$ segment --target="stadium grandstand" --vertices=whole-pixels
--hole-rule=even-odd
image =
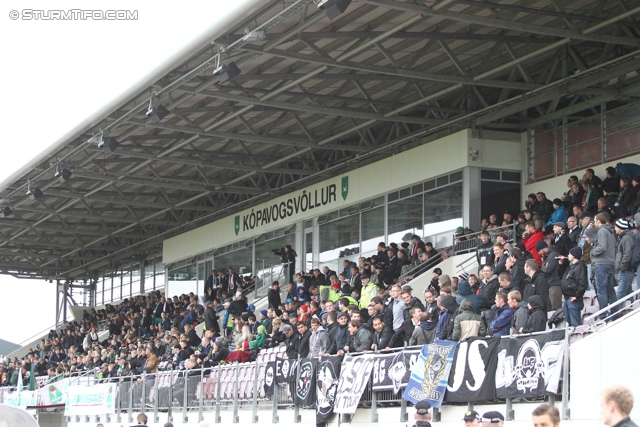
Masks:
[[[640,230],[640,1],[552,0],[524,1],[254,0],[239,19],[212,30],[206,40],[91,124],[77,129],[0,186],[0,273],[49,281],[57,290],[57,317],[50,331],[10,350],[0,365],[0,402],[34,412],[41,426],[131,425],[144,412],[150,426],[232,423],[369,424],[412,422],[415,402],[431,401],[433,425],[459,426],[464,415],[500,412],[509,426],[531,426],[531,411],[544,402],[558,408],[563,426],[601,426],[600,390],[621,383],[640,396],[637,370],[622,368],[620,355],[638,353]],[[83,302],[73,297],[76,289],[87,295]]]

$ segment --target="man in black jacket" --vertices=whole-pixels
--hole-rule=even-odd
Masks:
[[[529,298],[534,295],[540,296],[543,309],[546,315],[547,307],[547,303],[549,296],[549,286],[546,278],[539,268],[535,259],[530,259],[525,262],[525,273],[528,277],[525,282],[525,286],[523,292],[523,300],[529,302]]]
[[[637,424],[630,420],[629,415],[633,407],[634,398],[632,392],[626,387],[617,385],[608,388],[602,391],[601,395],[602,397],[600,406],[601,408],[601,416],[604,424],[611,427],[638,427]]]
[[[575,327],[581,325],[581,312],[584,307],[583,297],[588,285],[587,267],[581,259],[583,250],[579,247],[574,247],[569,252],[568,260],[570,264],[561,283],[562,293],[565,299],[564,304],[564,309],[565,319],[568,325]],[[564,258],[561,262],[565,262]]]
[[[480,270],[485,265],[493,265],[494,263],[493,243],[491,241],[491,237],[489,231],[483,231],[480,235],[481,243],[477,247],[476,252],[476,256],[479,268]]]
[[[215,311],[214,304],[213,302],[209,302],[206,309],[204,314],[205,326],[206,330],[210,330],[214,332],[214,336],[218,336],[220,333],[220,326],[218,320],[218,316]]]
[[[558,309],[562,306],[562,294],[560,286],[560,269],[559,258],[561,255],[555,246],[549,247],[544,240],[537,242],[536,249],[542,258],[542,266],[540,269],[546,278],[549,288],[549,294],[550,310],[554,311]]]
[[[390,347],[390,343],[393,336],[393,330],[389,327],[385,325],[383,319],[380,317],[374,317],[373,320],[373,324],[374,334],[373,341],[372,350],[382,350],[386,349]]]
[[[297,352],[301,358],[305,358],[309,356],[310,348],[310,343],[311,331],[307,327],[305,323],[302,322],[297,324],[298,336],[295,344]]]
[[[275,280],[272,284],[271,288],[268,292],[268,307],[276,309],[277,308],[282,304],[281,301],[280,291],[279,286],[279,282]]]

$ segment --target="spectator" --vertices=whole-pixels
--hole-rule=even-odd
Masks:
[[[606,167],[606,177],[602,183],[602,188],[603,194],[609,204],[613,205],[617,197],[620,187],[619,183],[620,179],[614,167]]]
[[[525,274],[529,277],[525,282],[525,287],[523,291],[523,300],[529,302],[531,296],[536,295],[540,297],[542,308],[546,316],[547,303],[549,296],[549,288],[548,283],[544,275],[540,270],[535,260],[527,260],[525,263]]]
[[[550,226],[555,223],[559,222],[566,223],[568,217],[567,212],[564,205],[560,199],[557,198],[553,200],[553,209],[554,209],[553,213],[549,219],[544,226]]]
[[[311,325],[312,331],[309,343],[309,357],[316,358],[326,353],[329,346],[328,332],[321,326],[321,321],[317,318],[311,318]]]
[[[420,322],[415,328],[411,337],[410,336],[409,346],[429,344],[435,340],[436,324],[431,321],[431,314],[427,312],[421,312],[420,317]]]
[[[279,286],[279,282],[275,280],[272,284],[271,289],[269,289],[268,294],[268,307],[271,308],[277,308],[282,304],[281,299]]]
[[[564,222],[558,222],[553,224],[552,229],[553,227],[554,238],[552,244],[552,246],[556,247],[559,254],[563,256],[568,256],[569,249],[573,246],[571,240],[569,236],[566,232],[566,226]]]
[[[362,321],[354,319],[349,322],[349,333],[351,338],[349,348],[348,346],[348,351],[353,352],[362,352],[371,348],[372,344],[372,339],[371,334],[368,330],[363,327]]]
[[[580,235],[581,230],[576,216],[570,216],[567,221],[567,231],[566,235],[568,236],[570,244],[569,248],[577,246],[579,241]]]
[[[568,260],[570,264],[561,282],[561,287],[564,298],[564,309],[565,319],[568,325],[574,327],[582,324],[581,313],[584,307],[583,297],[587,287],[588,279],[586,266],[582,260],[582,250],[578,247],[570,249]],[[564,260],[559,261],[564,263]]]
[[[587,231],[595,226],[593,219],[593,214],[589,212],[583,212],[579,218],[581,225],[581,230],[580,237],[578,241],[578,245],[583,251],[582,259],[587,266],[588,272],[588,277],[591,277],[591,261],[590,256],[591,248],[591,244],[587,242],[587,238],[586,235]],[[589,288],[587,289],[592,289],[591,282],[589,282]]]
[[[440,313],[436,331],[436,339],[445,340],[449,338],[453,332],[455,316],[456,316],[458,310],[458,306],[454,297],[449,295],[442,295],[438,297],[438,305],[440,309]]]
[[[472,293],[470,285],[467,281],[461,281],[458,287],[460,296],[456,300],[457,305],[461,305],[464,300],[470,300],[472,303],[472,311],[480,316],[482,309],[486,304],[486,297],[482,295],[479,295]]]
[[[480,269],[485,265],[494,265],[494,259],[493,244],[491,241],[490,233],[487,231],[483,231],[480,235],[481,243],[477,246],[476,251],[476,258]]]
[[[508,295],[508,302],[509,306],[513,311],[512,325],[511,334],[516,334],[525,327],[527,322],[528,316],[528,310],[527,303],[522,300],[520,291],[511,291]]]
[[[391,340],[393,336],[393,330],[389,326],[385,325],[383,317],[378,316],[373,318],[372,325],[374,331],[373,342],[371,349],[375,351],[376,350],[384,350],[389,348]]]
[[[510,286],[521,291],[524,287],[524,283],[525,277],[524,270],[524,266],[526,259],[523,253],[518,247],[512,249],[509,260],[508,265],[507,263],[510,279]]]
[[[494,274],[498,275],[501,273],[506,271],[506,262],[508,258],[508,254],[505,252],[503,244],[497,243],[492,246],[494,255],[494,262],[493,266]]]
[[[488,330],[489,334],[494,337],[506,336],[510,334],[511,325],[513,320],[513,311],[508,304],[508,298],[506,292],[498,292],[496,295],[495,302],[497,309],[496,316],[490,324]]]
[[[599,198],[597,202],[597,206],[596,210],[594,210],[595,214],[601,213],[602,212],[606,212],[612,218],[614,217],[614,213],[612,209],[608,206],[608,202],[606,198],[602,197],[600,198]]]
[[[536,196],[538,203],[537,208],[532,210],[534,214],[538,214],[544,221],[548,221],[554,212],[555,207],[553,206],[552,202],[547,199],[544,192],[537,192]]]
[[[540,228],[536,227],[533,222],[528,222],[526,225],[526,230],[522,237],[522,240],[526,248],[536,261],[539,267],[543,264],[540,256],[536,249],[536,244],[540,241],[544,240],[544,235]]]
[[[628,212],[628,206],[632,204],[631,195],[631,181],[627,178],[623,176],[620,180],[620,190],[617,197],[613,207],[614,215],[617,217],[623,217],[627,216]]]
[[[455,317],[454,322],[454,327],[450,339],[456,341],[461,341],[474,336],[484,336],[486,332],[486,327],[480,315],[473,312],[473,303],[468,299],[464,299],[460,305],[458,313]]]
[[[333,329],[333,334],[329,338],[329,346],[325,355],[336,354],[348,347],[350,339],[349,332],[349,324],[348,326],[349,319],[347,313],[343,312],[337,313],[337,325]]]
[[[543,273],[549,288],[549,303],[548,308],[552,311],[559,309],[562,305],[562,294],[560,286],[560,266],[559,262],[560,254],[555,246],[549,247],[544,240],[537,243],[536,248],[543,259],[543,263],[540,271]]]
[[[615,271],[617,275],[618,285],[616,296],[618,300],[622,299],[632,292],[632,282],[635,271],[632,261],[634,250],[636,237],[631,228],[629,221],[622,219],[618,219],[615,224],[615,231],[618,237],[617,249],[615,257]]]
[[[594,211],[597,205],[597,201],[600,195],[600,189],[594,186],[589,178],[585,178],[582,182],[583,193],[582,202],[581,204],[584,210]]]
[[[542,298],[538,295],[531,295],[528,300],[529,315],[525,327],[519,332],[524,333],[543,332],[546,328],[547,315],[545,309]]]
[[[495,299],[495,295],[499,288],[498,276],[493,272],[493,266],[489,265],[485,265],[482,270],[483,277],[481,281],[479,290],[478,291],[478,295],[483,296],[485,300],[482,307],[483,310],[487,310],[491,308],[492,303]]]
[[[605,213],[596,214],[595,220],[596,234],[595,240],[590,239],[591,233],[587,235],[592,244],[590,255],[595,271],[595,282],[596,292],[600,308],[602,309],[617,301],[615,290],[615,267],[616,241],[615,232],[611,224],[609,224],[609,216]],[[601,319],[607,318],[607,312],[601,313]]]
[[[309,357],[310,349],[310,343],[311,333],[308,329],[306,323],[297,323],[297,329],[298,333],[295,345],[297,353],[301,358]]]
[[[509,273],[503,272],[505,273],[501,273],[498,277],[499,285],[500,285],[499,292],[503,292],[503,293],[507,294],[513,290],[519,290],[513,286],[512,286],[510,277]]]
[[[400,285],[393,284],[390,289],[391,299],[387,307],[387,311],[388,309],[392,315],[392,329],[396,332],[401,328],[404,321],[404,310],[405,304],[401,297],[401,289]]]
[[[560,417],[558,409],[556,407],[546,404],[542,404],[535,409],[532,414],[533,423],[535,427],[560,427]]]

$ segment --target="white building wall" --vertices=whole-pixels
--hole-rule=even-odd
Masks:
[[[329,179],[306,188],[255,206],[254,212],[277,203],[306,194],[321,194],[322,189],[332,185],[337,185],[337,195],[336,200],[325,205],[289,216],[284,220],[280,220],[259,226],[248,231],[241,230],[237,235],[234,229],[235,214],[183,234],[164,241],[163,248],[163,263],[170,263],[212,250],[234,242],[247,239],[306,219],[385,194],[389,192],[470,166],[501,169],[522,170],[522,147],[519,134],[497,133],[487,133],[481,138],[473,138],[471,130],[464,130],[404,152]],[[340,190],[342,178],[348,176],[349,188],[348,197],[344,200]],[[470,158],[469,149],[479,150],[480,156],[475,161]],[[253,209],[247,209],[239,213],[242,227],[244,216],[250,214]]]

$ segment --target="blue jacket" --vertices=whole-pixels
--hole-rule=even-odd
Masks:
[[[562,204],[554,211],[551,217],[547,223],[544,225],[548,226],[553,224],[557,222],[562,222],[567,223],[568,216],[565,208]]]
[[[189,310],[189,311],[183,320],[180,325],[180,330],[184,332],[184,326],[188,324],[192,324],[193,325],[197,320],[197,313],[193,310]]]
[[[458,283],[458,291],[460,296],[455,300],[459,307],[464,299],[470,299],[473,305],[473,312],[477,314],[481,314],[481,309],[482,305],[486,302],[486,297],[482,295],[477,295],[472,293],[470,284],[467,281],[463,280]]]
[[[494,319],[490,324],[489,329],[489,333],[491,333],[493,337],[497,337],[510,335],[510,329],[513,317],[513,311],[508,304],[505,303],[500,309],[497,309],[496,315]]]

